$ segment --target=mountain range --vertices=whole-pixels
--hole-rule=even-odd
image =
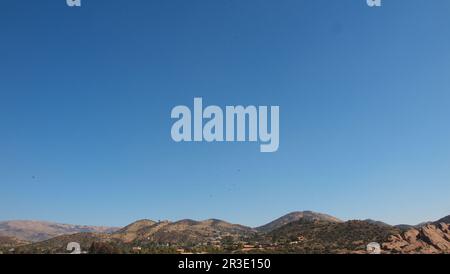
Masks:
[[[110,233],[121,228],[116,227],[97,226],[75,225],[63,224],[44,221],[35,221],[17,220],[15,221],[6,221],[0,222],[0,235],[12,237],[31,242],[43,241],[57,236],[82,232]]]
[[[198,221],[187,219],[173,222],[165,221],[139,220],[122,228],[71,225],[33,221],[14,221],[0,222],[0,253],[67,253],[66,247],[69,242],[78,242],[83,250],[90,253],[365,253],[366,245],[371,242],[381,243],[383,253],[450,253],[450,234],[449,227],[450,215],[437,221],[415,226],[392,226],[382,222],[369,219],[344,221],[326,214],[309,211],[299,211],[290,213],[261,226],[253,228],[216,219]]]

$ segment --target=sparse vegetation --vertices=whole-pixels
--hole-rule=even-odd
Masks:
[[[280,222],[285,222],[286,218],[279,218],[277,222],[272,222],[273,229],[269,231],[259,231],[255,229],[218,220],[208,220],[200,222],[191,220],[184,220],[176,222],[141,220],[127,226],[113,233],[81,233],[59,236],[45,241],[29,244],[10,238],[0,237],[0,252],[5,253],[39,253],[44,254],[67,253],[66,247],[69,242],[75,242],[79,243],[83,251],[92,254],[108,254],[112,253],[125,254],[139,254],[212,253],[342,253],[365,253],[366,245],[370,242],[386,243],[394,234],[401,241],[399,234],[404,233],[402,229],[372,220],[343,222],[323,214],[317,217],[308,213],[306,218],[297,218],[298,213],[288,215],[290,220],[297,219],[280,226]],[[396,248],[392,253],[400,252]]]

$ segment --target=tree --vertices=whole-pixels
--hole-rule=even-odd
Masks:
[[[110,243],[102,242],[93,242],[90,247],[89,249],[89,253],[92,254],[116,254],[121,253],[119,248]]]

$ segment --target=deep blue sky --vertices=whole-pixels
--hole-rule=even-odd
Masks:
[[[371,218],[393,223],[416,223],[450,214],[450,1],[385,0],[382,8],[368,8],[364,0],[345,1],[287,0],[204,0],[112,1],[83,0],[82,8],[68,8],[63,0],[8,0],[1,3],[0,14],[0,219],[35,219],[94,225],[124,225],[141,218],[178,220],[184,218],[205,219],[214,217],[253,226],[260,225],[293,210],[312,210],[331,214],[343,219]],[[174,143],[170,136],[172,106],[183,104],[192,105],[194,96],[203,96],[204,104],[231,105],[280,105],[280,147],[277,153],[260,153],[257,143]]]

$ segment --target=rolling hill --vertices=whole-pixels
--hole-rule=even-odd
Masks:
[[[83,250],[88,250],[93,243],[107,243],[117,248],[129,251],[135,246],[190,246],[207,245],[224,239],[228,239],[232,241],[238,241],[254,235],[257,232],[252,228],[226,222],[221,220],[213,219],[202,221],[196,221],[187,219],[174,222],[165,221],[157,222],[149,220],[139,220],[123,228],[111,233],[96,233],[88,232],[71,234],[58,236],[54,238],[24,246],[19,247],[15,253],[67,253],[66,248],[68,243],[73,242],[78,242]]]
[[[256,230],[260,232],[269,232],[281,227],[292,222],[299,221],[299,220],[314,221],[337,222],[335,223],[343,222],[340,220],[332,216],[326,214],[313,212],[314,211],[299,211],[295,212],[292,212],[262,226],[257,227]]]
[[[29,242],[18,239],[14,237],[0,235],[0,252],[2,253],[7,251],[12,248],[15,248],[19,246],[23,246],[29,244]]]
[[[191,252],[258,253],[365,253],[366,245],[371,242],[381,243],[383,253],[450,253],[450,232],[449,215],[435,222],[429,222],[419,227],[406,226],[401,228],[378,221],[370,220],[353,220],[344,222],[329,215],[307,211],[287,214],[261,227],[253,228],[216,219],[198,221],[187,219],[173,222],[165,221],[139,220],[120,229],[113,228],[65,225],[43,222],[22,221],[18,223],[12,222],[2,222],[0,227],[5,231],[33,239],[50,237],[53,233],[66,233],[42,241],[31,243],[6,235],[0,236],[0,251],[5,252],[15,247],[14,253],[69,253],[66,249],[68,242],[79,242],[83,251],[94,253],[98,252],[115,253],[175,253],[180,248]]]
[[[109,233],[117,230],[119,228],[113,227],[74,225],[56,223],[41,221],[5,221],[0,223],[0,235],[14,237],[23,240],[34,242],[43,241],[57,236],[76,233],[85,232]]]
[[[352,253],[365,252],[366,245],[371,242],[383,242],[387,240],[390,235],[401,232],[397,228],[364,221],[355,220],[344,222],[333,222],[318,220],[308,220],[302,219],[283,226],[268,233],[267,236],[271,238],[272,242],[281,243],[280,251],[287,253]]]
[[[240,225],[232,224],[221,220],[211,219],[203,221],[196,221],[187,219],[174,222],[164,221],[160,222],[146,221],[140,221],[132,224],[112,234],[111,237],[115,239],[120,239],[126,242],[133,242],[175,243],[203,243],[213,241],[228,236],[236,239],[246,235],[250,235],[256,232],[251,228]]]

